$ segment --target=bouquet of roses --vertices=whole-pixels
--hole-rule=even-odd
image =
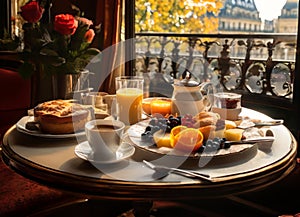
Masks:
[[[26,21],[23,25],[24,37],[24,48],[20,58],[25,62],[19,69],[20,74],[24,77],[30,77],[36,70],[37,72],[36,66],[43,67],[43,71],[51,73],[63,73],[67,74],[78,73],[91,61],[100,61],[100,52],[98,49],[90,47],[91,44],[95,36],[100,30],[100,25],[94,26],[92,21],[80,16],[79,17],[80,11],[77,15],[65,14],[56,15],[54,21],[46,24],[41,22],[40,21],[44,13],[43,0],[40,5],[39,1],[32,0],[21,7],[21,16]]]

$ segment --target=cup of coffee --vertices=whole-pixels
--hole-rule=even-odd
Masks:
[[[98,160],[105,161],[112,160],[116,158],[116,152],[121,142],[121,138],[122,138],[125,126],[123,122],[116,120],[109,120],[97,119],[89,121],[85,125],[85,130],[87,139],[90,146],[92,150],[93,157]]]

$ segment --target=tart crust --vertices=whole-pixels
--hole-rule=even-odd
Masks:
[[[38,105],[34,108],[34,120],[39,123],[41,131],[46,133],[57,134],[64,134],[73,133],[77,131],[84,130],[84,125],[88,119],[89,111],[85,108],[79,104],[72,102],[68,100],[53,100],[42,103]]]

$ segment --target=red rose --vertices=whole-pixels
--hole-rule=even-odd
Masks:
[[[84,39],[85,37],[86,42],[91,43],[93,41],[95,34],[94,30],[93,29],[89,29],[85,34]]]
[[[78,22],[72,15],[68,14],[60,14],[55,16],[54,25],[54,30],[55,30],[60,33],[64,35],[73,35],[75,32],[78,26]]]
[[[44,11],[44,8],[41,7],[38,2],[34,1],[30,1],[32,2],[29,2],[23,6],[21,8],[21,16],[27,21],[31,23],[35,23],[39,21],[41,18]]]

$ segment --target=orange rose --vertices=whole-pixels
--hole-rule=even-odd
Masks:
[[[30,1],[32,2],[29,2],[23,6],[21,8],[21,15],[24,19],[25,20],[30,23],[37,23],[41,18],[44,11],[44,8],[41,7],[38,2],[34,1]]]
[[[68,14],[60,14],[55,16],[54,25],[54,30],[62,34],[63,35],[73,35],[75,32],[78,26],[78,22],[72,15]]]
[[[84,39],[85,37],[86,42],[91,43],[93,41],[95,34],[94,30],[93,29],[89,29],[85,34]]]
[[[83,17],[80,17],[77,19],[89,27],[94,24],[93,23],[92,21],[88,19]]]

